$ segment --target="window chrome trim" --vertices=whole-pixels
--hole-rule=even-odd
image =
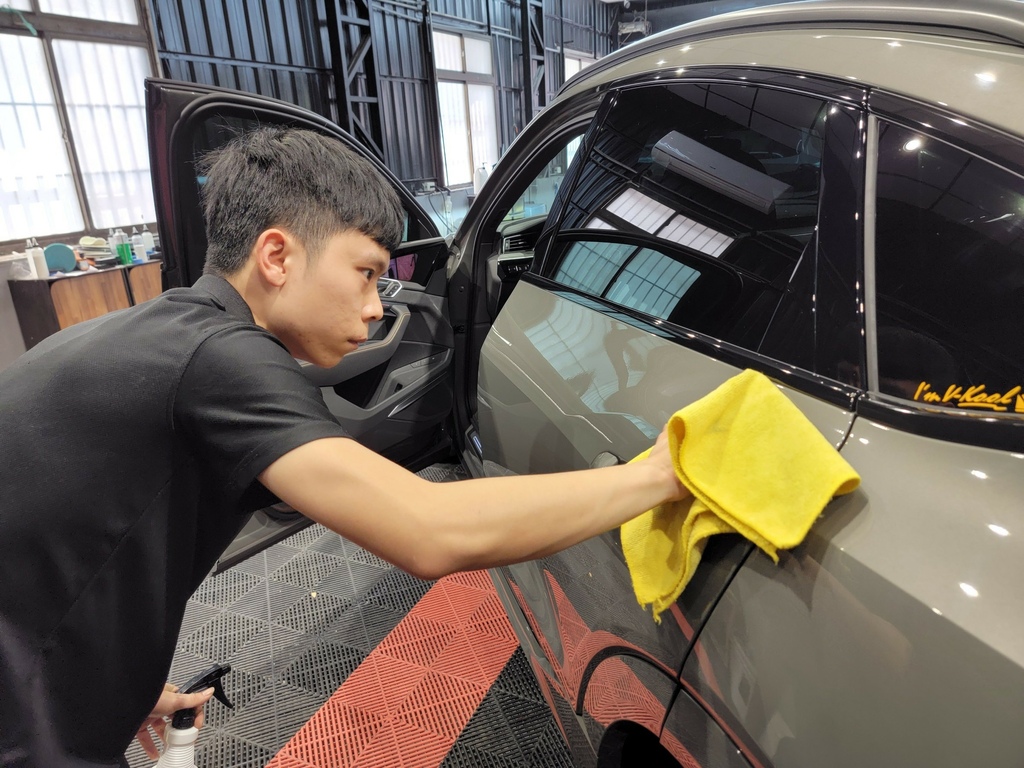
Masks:
[[[875,258],[877,173],[878,165],[877,158],[879,134],[878,121],[874,115],[868,115],[865,149],[865,180],[863,213],[864,217],[863,230],[864,307],[867,381],[869,392],[879,392],[878,350],[877,339],[877,319],[875,295],[876,272]]]

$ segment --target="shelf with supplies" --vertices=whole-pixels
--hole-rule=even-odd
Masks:
[[[105,269],[75,272],[39,279],[10,280],[8,284],[26,349],[31,348],[50,335],[80,322],[141,303],[162,293],[162,260],[155,259]]]

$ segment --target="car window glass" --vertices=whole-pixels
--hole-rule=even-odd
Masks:
[[[816,98],[754,86],[713,84],[673,84],[637,88],[620,93],[594,140],[560,226],[561,231],[583,230],[624,234],[638,247],[650,248],[641,258],[638,251],[609,284],[594,283],[590,271],[604,272],[608,265],[591,265],[579,247],[557,250],[547,268],[554,280],[643,312],[676,321],[686,316],[701,320],[703,333],[713,327],[718,338],[756,349],[803,252],[811,244],[816,220],[826,103]],[[731,301],[716,301],[720,317],[676,311],[665,296],[675,292],[675,303],[688,294],[687,282],[706,262],[734,276],[734,281],[717,281]],[[608,253],[599,249],[590,255],[599,263]],[[686,269],[679,261],[686,255]]]
[[[566,172],[581,145],[582,133],[569,138],[545,165],[540,172],[527,187],[503,217],[502,222],[510,222],[547,214],[562,183]]]
[[[864,115],[858,107],[830,104],[828,111],[821,162],[822,178],[816,229],[813,241],[804,251],[758,350],[763,355],[860,388],[865,386],[862,259],[863,245],[864,165],[865,159]]]
[[[943,142],[896,125],[879,122],[875,260],[879,391],[919,401],[978,411],[1024,413],[1024,336],[1020,331],[1020,312],[1024,297],[1024,178]]]

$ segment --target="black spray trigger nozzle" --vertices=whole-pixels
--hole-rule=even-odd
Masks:
[[[223,688],[222,679],[231,669],[230,665],[224,664],[215,664],[190,679],[178,689],[180,693],[188,694],[200,692],[213,686],[215,698],[228,708],[233,709],[233,705],[228,699]],[[195,721],[196,713],[195,709],[190,708],[175,711],[172,721],[172,727],[181,729],[192,727]]]

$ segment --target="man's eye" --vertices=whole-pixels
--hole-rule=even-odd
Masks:
[[[373,280],[375,274],[375,270],[371,269],[364,269],[363,271],[368,281],[369,280]]]

